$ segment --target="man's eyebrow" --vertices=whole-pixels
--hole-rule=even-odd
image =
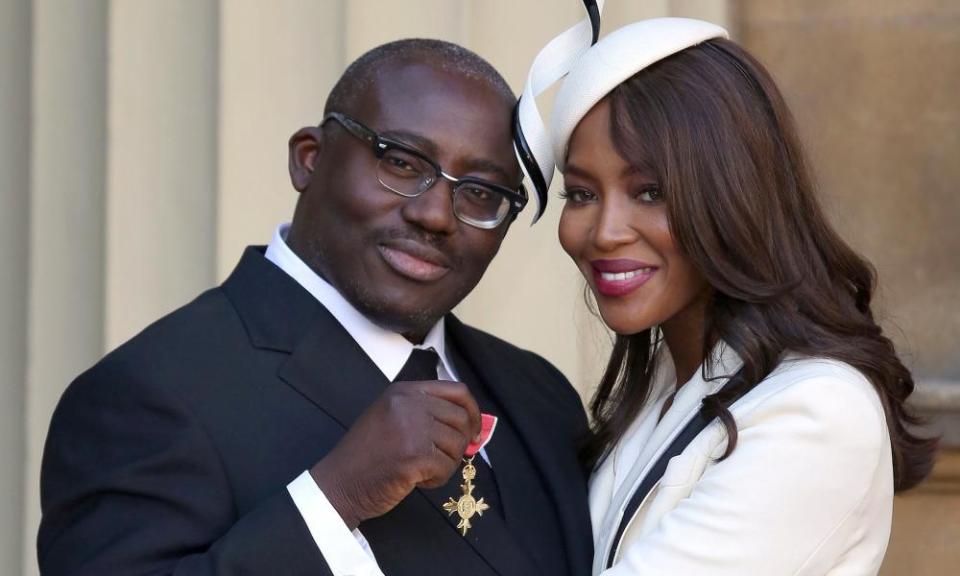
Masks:
[[[511,182],[512,178],[508,171],[498,164],[490,160],[482,158],[467,158],[464,163],[469,173],[479,172],[496,174],[494,175],[503,182]],[[507,188],[513,184],[506,184]]]
[[[382,136],[411,147],[419,151],[432,157],[437,151],[437,146],[432,140],[416,133],[402,130],[388,130],[381,132]]]
[[[438,147],[433,141],[417,133],[401,130],[388,130],[381,133],[385,137],[412,147],[436,161],[436,156],[438,152]],[[494,174],[501,182],[510,182],[512,178],[510,172],[502,166],[491,160],[478,157],[468,157],[463,163],[468,174],[477,172]],[[464,174],[452,174],[458,178]]]

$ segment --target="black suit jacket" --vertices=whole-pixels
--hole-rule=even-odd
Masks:
[[[383,375],[324,307],[287,275],[264,258],[262,248],[249,248],[228,281],[151,326],[72,382],[54,414],[44,454],[41,481],[42,517],[37,550],[42,574],[330,574],[327,567],[285,485],[325,455],[387,383]],[[459,493],[457,474],[445,490],[415,490],[395,510],[361,525],[386,576],[435,574],[522,575],[542,573],[552,557],[573,576],[589,573],[592,549],[584,474],[576,459],[576,443],[587,428],[580,400],[561,374],[543,359],[447,317],[447,330],[464,380],[497,407],[508,431],[489,446],[505,510],[478,520],[466,539],[441,507],[446,497]]]

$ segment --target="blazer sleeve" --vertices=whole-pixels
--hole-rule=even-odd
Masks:
[[[121,362],[106,360],[76,380],[65,393],[53,417],[45,449],[41,474],[42,519],[37,543],[40,569],[44,575],[93,575],[162,574],[179,575],[276,574],[331,574],[285,487],[246,514],[238,516],[229,482],[216,452],[200,422],[170,390],[137,376],[137,370],[124,369]]]
[[[717,576],[763,576],[826,573],[832,560],[830,539],[848,537],[856,527],[856,514],[870,496],[879,466],[889,466],[889,441],[882,409],[869,384],[831,376],[803,379],[767,397],[745,415],[738,416],[739,436],[736,448],[728,458],[707,467],[687,496],[661,518],[655,529],[629,544],[618,564],[603,572],[604,576],[702,574]],[[719,457],[725,444],[725,438],[710,457]]]

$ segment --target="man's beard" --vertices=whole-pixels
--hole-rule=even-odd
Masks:
[[[398,311],[391,305],[392,301],[377,295],[365,282],[355,278],[344,279],[345,285],[335,285],[330,274],[326,275],[321,274],[325,281],[330,284],[355,308],[365,317],[383,329],[398,333],[407,337],[413,336],[417,339],[424,337],[435,324],[451,310],[440,310],[430,307],[417,307],[411,311]],[[443,251],[443,241],[434,235],[410,234],[390,230],[385,236],[390,239],[399,238],[411,238],[434,246]],[[312,239],[309,244],[312,253],[317,262],[329,262],[326,249],[318,239]],[[454,306],[467,295],[463,294],[455,301]]]

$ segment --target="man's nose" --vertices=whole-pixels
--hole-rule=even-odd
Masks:
[[[453,208],[453,191],[454,183],[441,176],[426,190],[418,196],[409,199],[404,203],[403,214],[405,219],[430,232],[450,234],[457,230],[457,221]]]

